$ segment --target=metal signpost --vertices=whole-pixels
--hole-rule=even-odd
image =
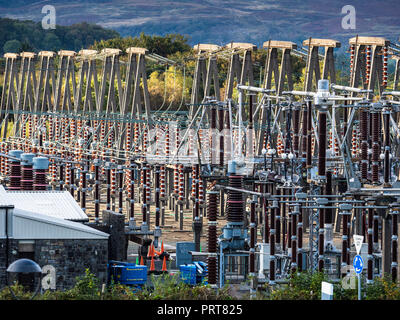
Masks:
[[[353,237],[357,253],[353,260],[353,266],[358,278],[358,300],[361,300],[361,275],[363,268],[363,260],[361,256],[359,254],[362,246],[363,240],[364,237],[359,235],[354,235]]]

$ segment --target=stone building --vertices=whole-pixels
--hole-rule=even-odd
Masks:
[[[52,270],[55,274],[52,289],[63,290],[71,288],[76,281],[76,277],[84,275],[87,267],[102,283],[106,283],[109,240],[109,234],[90,227],[82,223],[68,220],[58,216],[51,216],[52,211],[46,210],[51,206],[50,201],[43,199],[45,193],[38,192],[36,198],[40,198],[31,206],[31,210],[22,209],[21,201],[17,202],[6,194],[10,192],[0,191],[2,204],[0,204],[0,289],[6,285],[6,270],[8,265],[19,258],[29,258],[36,262],[45,270]],[[65,210],[64,216],[68,217],[72,213]],[[78,212],[81,216],[85,215],[83,211]],[[58,206],[64,206],[59,201]],[[40,206],[48,208],[41,210]],[[64,202],[65,208],[69,207]],[[72,201],[76,203],[72,197]]]

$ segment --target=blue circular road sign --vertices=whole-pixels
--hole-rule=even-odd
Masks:
[[[356,273],[359,274],[362,272],[363,268],[363,260],[361,256],[360,255],[356,255],[353,260],[353,266]]]

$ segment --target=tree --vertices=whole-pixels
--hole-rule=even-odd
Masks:
[[[43,44],[46,49],[45,50],[57,51],[61,49],[61,43],[59,39],[56,35],[52,33],[48,33],[45,37],[43,41]]]
[[[15,40],[10,40],[5,43],[3,47],[3,51],[6,53],[19,53],[21,49],[22,45],[20,41],[13,39]]]

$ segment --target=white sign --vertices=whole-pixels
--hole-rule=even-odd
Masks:
[[[324,282],[321,282],[321,300],[333,300],[333,291],[334,287],[333,284],[326,282],[322,281]]]
[[[42,279],[42,288],[45,290],[51,289],[55,290],[56,288],[56,270],[54,266],[50,265],[46,265],[42,267],[42,273],[46,274],[45,275]]]
[[[363,243],[364,236],[358,235],[353,235],[353,239],[356,249],[357,255],[361,254],[360,253],[361,248]]]

